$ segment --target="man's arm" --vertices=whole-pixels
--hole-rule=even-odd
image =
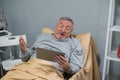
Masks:
[[[23,61],[27,61],[28,60],[30,56],[29,55],[29,49],[27,47],[27,42],[26,44],[22,36],[20,36],[19,40],[20,48],[21,50],[20,55],[19,55],[22,60]]]
[[[82,47],[82,46],[79,41],[78,41],[76,46],[71,54],[70,61],[71,66],[69,70],[67,72],[68,74],[75,73],[79,70],[84,66],[84,51]]]
[[[25,52],[27,53],[25,53],[21,51],[19,57],[20,55],[21,60],[25,62],[29,60],[30,58],[30,53],[29,49]]]
[[[66,73],[71,75],[72,74],[76,73],[77,71],[81,69],[82,66],[83,68],[84,62],[83,63],[84,56],[84,52],[82,47],[81,44],[80,45],[78,40],[76,44],[78,45],[75,46],[73,51],[72,52],[71,54],[70,52],[71,55],[69,59],[69,60],[64,56],[56,56],[56,58],[55,59],[58,64]]]

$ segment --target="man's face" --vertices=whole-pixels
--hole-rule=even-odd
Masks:
[[[71,33],[73,29],[73,24],[69,21],[65,20],[61,20],[57,23],[55,33],[56,37],[60,39],[64,39],[70,37]]]

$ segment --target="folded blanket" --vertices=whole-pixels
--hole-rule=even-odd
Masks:
[[[35,58],[28,61],[29,62],[24,62],[20,64],[14,66],[2,79],[3,80],[64,80],[64,78],[62,74],[60,74],[62,73],[58,71],[60,70],[58,70],[54,67],[48,62],[47,61]]]
[[[99,69],[97,61],[98,48],[97,48],[95,43],[90,33],[86,33],[82,34],[78,34],[77,33],[76,38],[78,38],[82,45],[84,49],[85,53],[85,57],[84,61],[85,59],[85,64],[83,68],[82,68],[75,74],[70,78],[68,79],[71,80],[101,80],[100,72]]]

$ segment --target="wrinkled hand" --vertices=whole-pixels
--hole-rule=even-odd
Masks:
[[[63,67],[64,71],[65,71],[69,70],[70,66],[70,64],[66,57],[62,55],[57,55],[55,58],[55,60],[62,69]]]
[[[20,35],[19,42],[22,53],[23,51],[24,53],[27,52],[27,44],[25,42],[23,37],[21,36]]]

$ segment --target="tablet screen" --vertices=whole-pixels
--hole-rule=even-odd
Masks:
[[[61,52],[54,51],[41,48],[37,48],[37,58],[38,58],[50,61],[56,61],[54,60],[55,56],[59,55],[63,55],[64,57],[65,54]]]

